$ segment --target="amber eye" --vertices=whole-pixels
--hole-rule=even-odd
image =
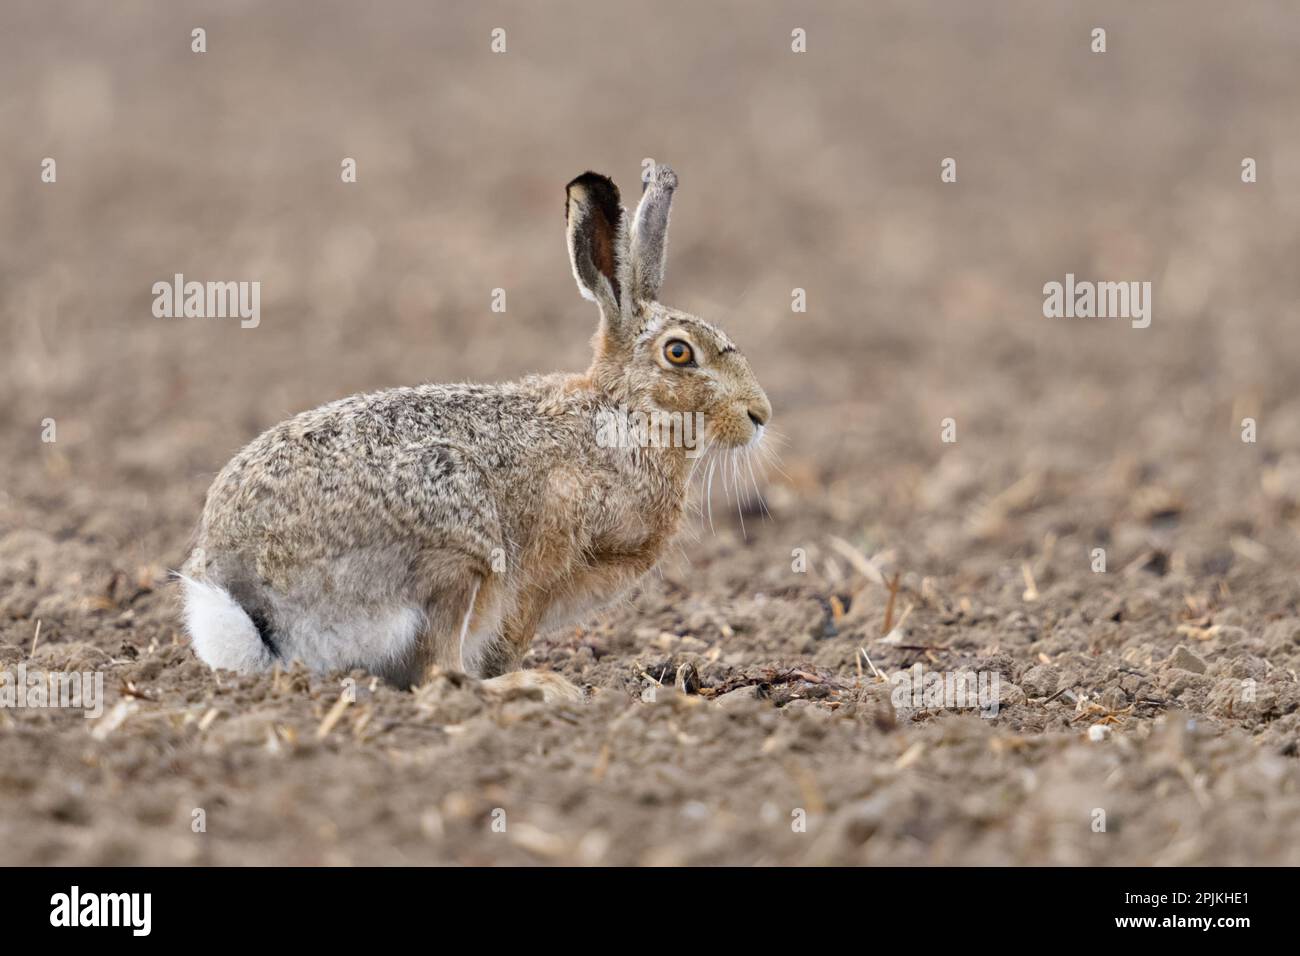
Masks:
[[[671,364],[682,367],[694,364],[694,354],[690,345],[683,341],[674,339],[666,343],[664,347],[664,355]]]

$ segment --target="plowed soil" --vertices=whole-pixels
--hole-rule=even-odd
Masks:
[[[0,708],[0,863],[1300,864],[1300,354],[1296,223],[1300,220],[1300,21],[1290,3],[912,3],[799,6],[773,3],[456,5],[304,3],[191,5],[5,2],[0,21],[0,569],[0,669],[102,671],[106,711]],[[412,693],[358,674],[213,674],[186,646],[167,570],[179,567],[211,477],[242,444],[286,416],[353,392],[422,381],[495,380],[584,365],[596,312],[576,294],[563,243],[562,184],[587,167],[613,174],[631,198],[644,157],[670,162],[680,175],[664,300],[721,323],[742,347],[772,399],[782,465],[761,479],[765,502],[720,481],[678,546],[632,595],[576,626],[541,635],[527,661],[592,688],[586,704],[491,699],[474,679],[447,673]],[[262,282],[261,323],[153,317],[151,286],[174,276]],[[1081,279],[1152,282],[1153,323],[1043,317],[1043,284]],[[891,700],[894,676],[914,667],[999,675],[998,713]],[[1107,28],[1107,53],[1090,51],[1092,27]],[[357,159],[358,182],[339,181],[343,158]],[[207,53],[190,51],[193,27],[207,29]],[[957,159],[957,182],[939,181],[943,158]],[[1258,182],[1242,183],[1242,158],[1257,160]],[[790,52],[793,29],[807,30],[807,53]],[[43,158],[57,160],[57,182],[41,182]]]

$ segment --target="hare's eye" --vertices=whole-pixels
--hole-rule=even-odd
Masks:
[[[671,340],[664,345],[664,355],[670,363],[680,367],[694,365],[694,354],[692,348],[685,342],[681,340]]]

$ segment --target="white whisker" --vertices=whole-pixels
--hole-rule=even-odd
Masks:
[[[747,539],[747,532],[745,526],[742,504],[740,499],[738,478],[739,476],[736,456],[739,449],[733,448],[731,451],[728,464],[732,473],[733,491],[737,506],[737,510],[743,538]]]
[[[717,459],[711,456],[707,473],[705,488],[705,497],[706,507],[710,529],[716,536],[716,530],[714,526],[711,506],[712,484],[715,464]]]
[[[755,495],[759,503],[762,510],[769,520],[773,520],[771,513],[760,490],[759,483],[755,474],[752,461],[753,455],[747,453],[745,456],[745,464],[748,469],[750,478],[754,488]]]

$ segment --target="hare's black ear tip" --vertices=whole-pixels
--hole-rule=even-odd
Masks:
[[[576,187],[590,192],[599,196],[603,191],[611,190],[617,195],[617,188],[612,180],[607,176],[591,171],[587,171],[570,181],[566,187],[566,193],[571,193]]]
[[[609,222],[615,224],[619,221],[621,207],[619,190],[611,178],[598,173],[588,171],[577,177],[566,186],[566,218],[567,220],[569,203],[576,197],[580,202],[588,202],[601,211]]]

